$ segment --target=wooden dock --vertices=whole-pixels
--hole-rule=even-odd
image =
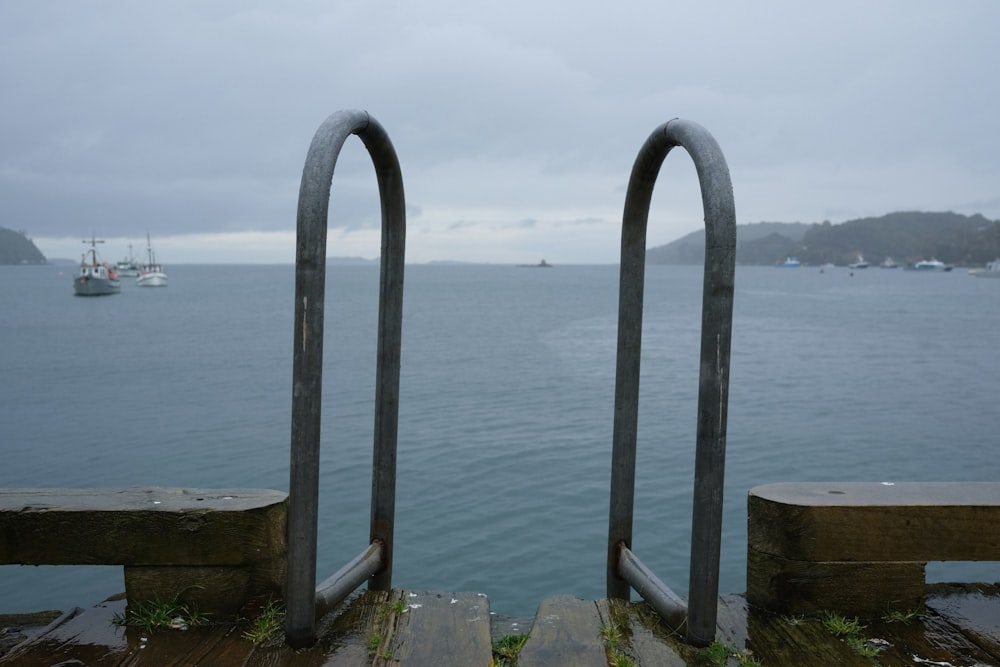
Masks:
[[[258,665],[272,667],[322,666],[497,667],[516,664],[520,667],[688,666],[745,665],[812,667],[926,665],[942,667],[1000,666],[1000,588],[996,585],[937,585],[930,585],[923,611],[862,620],[855,626],[845,622],[846,630],[824,616],[784,616],[750,609],[743,595],[720,598],[716,643],[705,650],[683,644],[682,633],[672,633],[643,602],[584,601],[567,595],[544,599],[534,619],[507,619],[491,614],[487,597],[477,593],[440,593],[400,590],[360,593],[320,621],[318,642],[312,649],[293,651],[278,638],[258,645],[243,637],[247,624],[219,624],[179,630],[116,626],[114,617],[125,612],[125,599],[110,600],[88,609],[68,612],[0,658],[0,665],[36,666],[67,665],[112,665],[199,666]],[[492,651],[502,635],[529,635],[514,661]]]

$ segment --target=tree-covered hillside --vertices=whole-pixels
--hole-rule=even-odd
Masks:
[[[991,221],[981,215],[966,216],[954,213],[898,212],[879,217],[854,220],[835,225],[828,222],[809,224],[762,223],[737,226],[737,262],[741,264],[768,265],[781,262],[792,255],[805,264],[817,265],[827,263],[843,265],[856,261],[859,255],[872,264],[877,264],[889,257],[901,265],[932,258],[958,266],[980,266],[1000,256],[1000,221]],[[698,231],[670,244],[647,250],[647,261],[651,263],[676,264],[701,264],[704,257],[704,231]]]
[[[42,264],[46,264],[46,259],[24,232],[16,231],[0,227],[0,265]]]

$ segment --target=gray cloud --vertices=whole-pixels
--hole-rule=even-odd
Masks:
[[[422,3],[290,2],[272,8],[235,2],[132,3],[110,0],[97,3],[4,3],[0,8],[0,81],[6,100],[0,111],[0,224],[44,237],[173,235],[293,229],[299,174],[312,133],[329,113],[342,108],[366,108],[387,128],[401,159],[412,227],[428,233],[410,236],[418,245],[408,256],[429,258],[462,245],[459,235],[512,226],[524,234],[508,241],[518,254],[537,237],[540,248],[554,243],[566,221],[592,219],[594,235],[565,240],[564,252],[613,262],[617,225],[631,163],[645,136],[675,115],[698,121],[716,136],[730,163],[740,221],[845,219],[903,209],[954,210],[1000,218],[1000,138],[992,126],[999,93],[991,70],[1000,57],[993,29],[1000,21],[1000,4],[983,0],[946,4],[925,1],[843,2],[832,5],[714,2],[685,6],[654,2],[578,3],[572,9],[517,1],[487,6],[439,0]],[[348,232],[379,228],[374,175],[360,142],[349,142],[339,160],[333,190],[330,225]],[[700,202],[689,162],[670,156],[657,186],[649,242],[666,242],[700,226]],[[469,237],[469,243],[501,252],[506,238]]]

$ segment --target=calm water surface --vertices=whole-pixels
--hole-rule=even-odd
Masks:
[[[543,270],[501,266],[407,266],[404,316],[394,584],[414,589],[485,591],[495,612],[529,615],[548,593],[603,597],[617,313],[617,266],[561,266]],[[139,289],[128,280],[120,296],[74,298],[67,267],[0,267],[0,439],[4,454],[0,486],[162,486],[288,488],[294,266],[174,266],[166,289]],[[864,271],[738,267],[732,361],[721,590],[745,589],[746,493],[754,485],[778,481],[996,481],[1000,476],[997,451],[999,374],[1000,282],[972,278],[963,271],[932,275],[877,269]],[[686,593],[701,300],[701,268],[653,266],[647,272],[634,549],[669,586]],[[378,269],[373,267],[331,267],[328,279],[320,523],[319,578],[325,578],[366,546],[370,479]],[[90,605],[123,588],[120,567],[0,567],[1,612]],[[996,565],[930,567],[931,578],[997,580]]]

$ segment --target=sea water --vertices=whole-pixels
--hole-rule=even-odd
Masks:
[[[604,595],[617,320],[618,266],[410,265],[406,267],[401,376],[394,586],[416,589],[486,592],[494,612],[531,615],[542,598],[560,592],[593,599]],[[294,266],[171,266],[169,288],[138,288],[127,278],[119,296],[75,298],[68,267],[0,267],[0,487],[108,487],[144,485],[288,490]],[[974,279],[961,270],[934,274],[882,269],[737,267],[720,590],[745,590],[746,496],[752,486],[779,481],[994,481],[998,480],[1000,282]],[[646,281],[633,549],[679,595],[687,588],[697,395],[702,268],[649,266]],[[370,498],[378,276],[376,266],[329,266],[327,287],[318,562],[318,579],[325,578],[366,547]],[[123,589],[121,567],[0,566],[0,612],[89,606]],[[930,578],[996,581],[998,567],[993,564],[929,566]]]

